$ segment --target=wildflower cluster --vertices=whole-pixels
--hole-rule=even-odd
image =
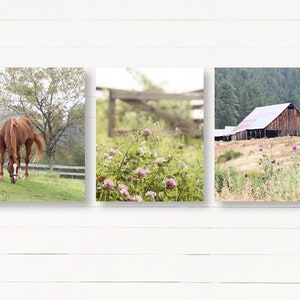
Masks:
[[[300,169],[300,159],[298,153],[298,146],[296,145],[289,146],[285,149],[280,149],[280,153],[284,153],[289,154],[289,158],[278,155],[278,149],[275,153],[275,148],[270,144],[266,147],[258,147],[259,156],[258,163],[256,168],[252,168],[246,171],[238,171],[232,166],[226,169],[221,169],[219,165],[216,168],[216,185],[217,197],[225,197],[231,200],[235,199],[239,200],[256,201],[270,201],[283,200],[300,201],[300,187],[299,183]]]
[[[199,201],[203,200],[203,178],[202,165],[199,166],[197,172],[191,171],[191,161],[182,159],[183,153],[183,149],[196,154],[195,148],[185,148],[185,146],[179,143],[173,146],[173,144],[162,145],[163,138],[159,137],[154,134],[152,129],[146,128],[146,129],[134,132],[131,136],[130,140],[124,137],[122,143],[118,144],[117,142],[111,147],[104,146],[98,149],[97,162],[97,171],[96,194],[97,200],[102,201],[128,201],[132,202],[151,201]],[[161,149],[168,149],[167,153]],[[197,159],[193,163],[201,161]]]
[[[278,176],[275,174],[279,172],[282,170],[283,166],[280,161],[278,162],[273,158],[271,149],[273,144],[269,144],[268,147],[270,150],[270,158],[265,152],[259,160],[259,165],[263,172],[263,176],[261,176],[262,180],[269,179],[270,179],[275,176]],[[293,155],[291,155],[290,159],[289,168],[293,168],[295,165],[295,159]],[[291,148],[292,152],[294,152],[297,150],[297,146],[293,145]],[[263,148],[260,146],[258,149],[259,153],[263,151]],[[248,175],[246,171],[244,174],[245,179]]]

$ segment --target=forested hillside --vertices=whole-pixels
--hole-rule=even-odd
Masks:
[[[300,68],[215,68],[215,128],[223,128],[228,125],[234,126],[244,119],[254,108],[261,106],[283,103],[292,102],[300,110]]]

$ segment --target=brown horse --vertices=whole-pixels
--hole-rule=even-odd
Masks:
[[[5,153],[7,149],[7,151],[9,160],[7,169],[10,175],[11,183],[16,183],[18,175],[18,170],[20,167],[20,163],[21,159],[20,154],[20,149],[22,145],[25,145],[26,152],[25,159],[25,179],[29,178],[28,177],[28,166],[30,158],[31,151],[33,143],[35,142],[37,149],[36,153],[34,157],[34,162],[40,159],[42,155],[45,143],[43,137],[39,134],[34,131],[33,125],[31,121],[25,117],[11,117],[5,122],[0,130],[0,153],[1,157],[0,162],[0,180],[3,180],[3,168],[5,157]]]

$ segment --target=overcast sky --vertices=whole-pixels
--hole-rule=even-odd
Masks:
[[[203,68],[133,68],[136,70],[147,76],[152,82],[163,87],[166,92],[173,93],[177,93],[193,91],[203,89]],[[96,86],[101,87],[114,88],[132,90],[141,90],[141,88],[126,70],[126,68],[98,68],[96,78]]]

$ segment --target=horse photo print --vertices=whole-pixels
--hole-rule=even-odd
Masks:
[[[84,140],[85,134],[85,124],[84,120],[85,112],[84,90],[85,86],[85,73],[83,68],[1,68],[0,73],[0,173],[0,201],[83,201],[85,197],[85,144]]]
[[[96,77],[97,87],[96,113],[97,131],[96,186],[96,201],[143,202],[202,201],[204,197],[203,186],[204,177],[203,154],[203,69],[197,68],[138,68],[98,68]]]
[[[300,68],[216,68],[215,73],[215,195],[217,201],[300,201],[300,183],[299,179],[300,169]]]

